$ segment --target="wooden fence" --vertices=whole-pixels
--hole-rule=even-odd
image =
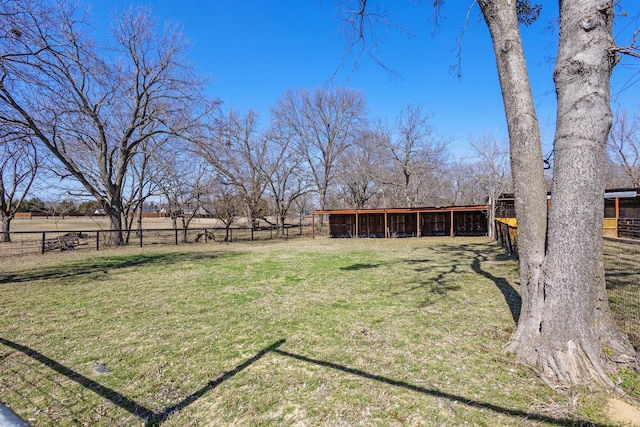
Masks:
[[[495,237],[498,243],[504,248],[508,255],[516,258],[518,257],[517,232],[517,226],[514,218],[503,218],[495,220]]]

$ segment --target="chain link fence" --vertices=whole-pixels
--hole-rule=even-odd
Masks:
[[[636,349],[640,351],[640,240],[605,238],[604,245],[604,262],[607,292],[612,313],[619,327],[625,332]],[[517,227],[499,219],[496,223],[496,240],[505,250],[509,256],[518,257],[517,234]]]
[[[636,350],[640,350],[640,241],[635,244],[618,240],[606,239],[604,243],[604,259],[606,283],[611,310],[618,325],[628,336]]]

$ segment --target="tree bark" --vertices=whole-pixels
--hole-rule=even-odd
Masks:
[[[616,366],[612,362],[626,362],[636,354],[625,336],[618,330],[610,313],[605,284],[602,239],[604,180],[607,139],[612,121],[610,106],[610,75],[615,62],[612,33],[613,5],[583,0],[561,2],[561,26],[559,48],[554,74],[558,103],[554,149],[555,168],[552,189],[553,200],[549,212],[548,250],[544,268],[544,308],[537,353],[538,363],[546,376],[564,383],[578,383],[598,378],[611,385],[606,373]]]
[[[511,348],[520,355],[519,347],[521,342],[528,343],[534,341],[538,334],[538,327],[541,315],[542,265],[544,260],[547,210],[546,201],[546,191],[540,133],[519,30],[515,2],[499,2],[488,0],[480,0],[479,4],[489,28],[495,53],[510,139],[510,155],[518,225],[518,248],[520,256],[520,276],[522,305],[518,325]],[[524,359],[531,364],[536,361]]]
[[[104,208],[110,220],[110,244],[118,246],[124,245],[123,226],[122,228],[123,220],[123,211],[121,203],[121,195],[118,191],[111,201],[105,204]]]
[[[2,231],[0,235],[0,242],[11,242],[10,228],[10,224],[13,217],[12,215],[8,215],[2,214]]]
[[[547,382],[555,384],[572,385],[596,380],[610,387],[616,387],[607,375],[620,362],[625,363],[636,357],[634,349],[616,326],[610,313],[605,287],[602,234],[604,179],[607,137],[610,128],[609,83],[611,70],[615,62],[611,52],[614,45],[611,33],[613,13],[612,5],[588,0],[562,1],[560,13],[560,41],[554,77],[558,99],[554,159],[553,201],[549,210],[548,246],[545,253],[546,208],[540,138],[520,41],[515,3],[480,0],[480,5],[491,32],[497,60],[511,142],[511,157],[518,222],[522,308],[517,330],[510,347],[521,362],[536,365]]]

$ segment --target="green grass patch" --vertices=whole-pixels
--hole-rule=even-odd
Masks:
[[[422,239],[320,239],[113,250],[91,253],[63,253],[31,258],[2,267],[0,275],[0,394],[2,401],[35,426],[104,425],[244,425],[248,426],[313,425],[569,425],[603,421],[603,402],[579,390],[561,393],[548,388],[529,368],[517,364],[504,350],[518,316],[517,263],[504,257],[502,250],[484,238],[426,238]]]

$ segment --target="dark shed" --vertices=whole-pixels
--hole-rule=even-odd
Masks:
[[[488,218],[490,206],[486,205],[467,206],[405,208],[317,210],[312,212],[314,225],[316,215],[329,215],[329,236],[336,238],[350,238],[354,237],[369,238],[444,236],[480,236],[487,235],[489,227]]]

